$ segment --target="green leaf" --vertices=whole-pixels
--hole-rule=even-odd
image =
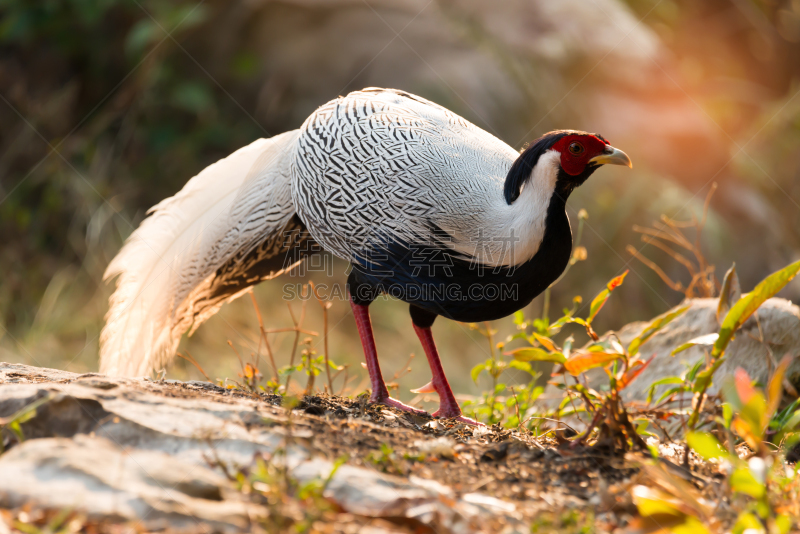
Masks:
[[[150,19],[143,18],[133,25],[128,33],[124,43],[124,47],[127,54],[131,56],[137,56],[143,53],[146,47],[153,43],[161,32],[155,22]]]
[[[717,320],[721,322],[728,312],[733,304],[741,298],[741,290],[734,262],[730,269],[725,274],[721,290],[717,311]]]
[[[699,393],[711,386],[713,375],[718,367],[722,364],[722,360],[718,359],[708,367],[697,373],[694,377],[692,392]]]
[[[764,531],[763,525],[759,519],[752,513],[747,510],[739,515],[735,524],[731,530],[732,534],[742,534],[747,531],[762,532]]]
[[[713,435],[705,432],[689,432],[686,437],[687,442],[694,451],[706,460],[727,458],[729,456],[728,452]]]
[[[515,369],[534,375],[536,372],[532,368],[530,364],[526,362],[515,360],[508,362],[508,367]]]
[[[589,323],[595,318],[597,314],[607,301],[612,291],[622,284],[628,272],[628,269],[622,274],[612,279],[607,285],[607,287],[596,296],[591,303],[589,316],[587,317],[586,322]]]
[[[561,352],[548,352],[542,349],[534,347],[524,347],[504,354],[511,356],[516,360],[525,362],[532,361],[550,361],[558,363],[563,363],[566,361],[566,357]]]
[[[688,310],[691,306],[685,306],[673,311],[654,318],[649,325],[643,330],[641,334],[631,341],[628,348],[629,357],[633,357],[638,353],[640,346],[650,339],[655,333]]]
[[[559,332],[562,327],[566,324],[572,324],[576,323],[584,326],[586,325],[586,321],[580,318],[573,317],[568,313],[549,326],[547,331],[548,335],[551,335]]]
[[[775,519],[775,525],[777,528],[779,534],[787,534],[790,532],[794,522],[791,517],[787,514],[780,514]]]
[[[799,409],[786,419],[781,422],[781,426],[779,430],[786,432],[792,431],[796,429],[800,424],[800,409]]]
[[[678,377],[666,377],[656,381],[651,384],[651,387],[662,385],[671,384],[683,384],[683,380]]]
[[[676,393],[681,393],[686,389],[682,386],[677,386],[672,388],[667,389],[659,398],[656,402],[656,404],[660,404],[664,400]]]
[[[648,394],[646,402],[648,405],[652,404],[653,397],[655,393],[656,387],[661,385],[676,384],[683,384],[683,380],[678,377],[666,377],[652,383],[648,390]]]
[[[481,372],[482,372],[486,369],[486,365],[484,364],[478,364],[472,368],[471,373],[471,377],[476,384],[478,379],[478,378]]]
[[[684,351],[692,347],[697,346],[712,346],[717,340],[720,335],[716,333],[712,333],[695,338],[681,345],[672,351],[671,354],[673,356],[680,352]]]
[[[739,299],[730,309],[722,322],[718,338],[711,353],[711,358],[719,358],[724,352],[735,333],[748,318],[768,299],[777,293],[794,278],[800,269],[800,260],[770,275],[758,284],[753,291]]]
[[[694,381],[700,369],[705,362],[705,358],[700,358],[692,367],[686,375],[686,381],[690,382],[690,383]]]
[[[743,466],[734,470],[730,477],[729,482],[733,491],[747,495],[759,499],[764,496],[766,489],[764,485],[757,481],[747,466]]]

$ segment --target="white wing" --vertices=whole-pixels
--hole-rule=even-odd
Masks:
[[[391,89],[369,88],[331,101],[315,111],[303,124],[292,164],[293,196],[298,213],[318,242],[327,250],[340,257],[351,260],[365,255],[385,242],[421,243],[440,230],[446,232],[450,249],[489,265],[502,265],[514,256],[503,252],[505,232],[517,210],[525,210],[527,218],[544,221],[545,206],[508,206],[503,194],[504,183],[509,170],[519,154],[505,143],[443,107],[414,95]],[[543,228],[531,231],[526,220],[522,222],[531,242],[538,248]]]
[[[180,192],[151,208],[150,215],[130,237],[123,248],[110,264],[104,276],[106,280],[119,276],[101,336],[101,372],[113,375],[141,376],[168,363],[174,355],[182,334],[194,323],[195,327],[218,310],[223,303],[239,296],[252,284],[278,274],[292,265],[272,262],[265,271],[263,261],[257,277],[242,277],[241,269],[246,270],[265,258],[273,258],[285,242],[281,235],[287,227],[306,232],[301,223],[298,228],[291,196],[288,166],[299,132],[295,130],[267,139],[260,139],[205,169],[189,181]],[[239,268],[238,276],[230,276]]]

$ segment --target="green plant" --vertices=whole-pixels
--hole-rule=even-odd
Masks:
[[[11,432],[18,442],[22,442],[25,439],[22,425],[36,416],[37,409],[51,400],[51,395],[46,395],[25,406],[10,416],[5,418],[0,418],[0,454],[4,453],[4,445],[5,439],[3,434],[7,430]]]
[[[314,338],[318,336],[317,332],[304,329],[303,325],[306,315],[306,303],[304,299],[299,319],[294,314],[290,305],[288,309],[294,326],[290,328],[265,329],[263,319],[254,295],[251,290],[251,299],[259,327],[259,343],[257,351],[251,354],[251,361],[245,362],[230,340],[228,344],[236,354],[241,366],[241,371],[238,375],[242,381],[218,379],[218,384],[222,387],[239,389],[251,392],[270,392],[286,396],[289,392],[292,377],[296,373],[304,373],[308,379],[302,393],[306,395],[314,392],[316,378],[325,369],[327,380],[326,389],[332,394],[333,381],[344,368],[336,364],[328,355],[328,322],[327,313],[332,303],[322,301],[312,284],[308,284],[321,307],[323,316],[323,337],[325,353],[320,355],[312,347]],[[294,332],[294,340],[289,358],[289,364],[280,367],[277,366],[268,334]],[[267,356],[273,375],[262,384],[264,377],[259,369],[262,344],[265,348]],[[208,378],[206,374],[192,357],[178,354],[193,364]],[[297,348],[300,348],[300,361],[295,364]],[[310,336],[300,341],[301,334],[306,334]],[[333,377],[330,373],[331,369],[337,372]]]
[[[241,493],[254,497],[257,502],[266,506],[267,516],[262,523],[262,527],[268,532],[277,534],[291,531],[299,533],[309,532],[314,524],[337,510],[335,503],[325,496],[325,492],[337,471],[346,461],[345,456],[337,459],[328,475],[324,479],[318,478],[301,483],[292,476],[286,466],[283,451],[279,450],[273,455],[259,458],[249,472],[239,471],[232,477]]]
[[[710,433],[693,431],[687,434],[687,442],[694,451],[707,461],[724,462],[728,465],[728,484],[735,498],[743,502],[732,532],[741,533],[747,530],[772,534],[785,534],[791,530],[800,511],[800,482],[797,477],[797,466],[789,466],[779,448],[777,455],[769,448],[768,431],[778,410],[782,395],[784,374],[791,360],[785,357],[770,379],[766,392],[753,387],[751,379],[743,369],[737,369],[735,376],[725,383],[723,390],[726,403],[722,418],[718,421],[728,435],[729,446],[724,446]],[[734,440],[732,434],[744,441],[752,452],[743,458],[732,447]],[[784,427],[781,431],[788,432],[793,428]]]
[[[759,283],[749,294],[738,296],[738,280],[734,265],[726,274],[718,308],[722,318],[719,332],[694,339],[678,347],[673,351],[673,355],[694,346],[707,346],[711,348],[705,363],[705,367],[700,371],[703,361],[697,363],[697,371],[691,373],[691,390],[694,394],[691,414],[686,424],[693,430],[697,426],[706,396],[706,392],[711,384],[714,374],[724,361],[725,351],[738,330],[757,310],[765,301],[773,296],[792,280],[800,270],[800,260],[770,275]]]
[[[577,534],[589,534],[597,531],[595,524],[595,514],[591,511],[581,511],[575,509],[558,512],[546,512],[536,519],[531,526],[531,533],[536,534],[553,533],[566,534],[564,533]]]
[[[564,408],[571,403],[573,407],[567,414],[589,413],[592,418],[584,434],[577,439],[575,443],[583,443],[596,429],[600,429],[598,440],[613,439],[616,447],[626,449],[630,447],[645,448],[645,443],[639,434],[646,434],[647,420],[641,420],[635,428],[620,397],[620,392],[637,378],[650,362],[641,358],[639,352],[640,347],[658,331],[686,311],[689,307],[683,307],[654,319],[627,347],[623,347],[615,335],[601,341],[592,328],[592,323],[615,289],[623,283],[627,272],[611,280],[607,285],[592,301],[586,319],[575,316],[576,307],[571,310],[564,310],[564,315],[552,324],[534,323],[536,330],[530,334],[525,333],[525,320],[519,322],[522,332],[516,336],[525,339],[531,346],[516,349],[507,353],[522,362],[547,361],[558,364],[553,376],[559,375],[563,377],[563,384],[556,384],[568,393],[559,408]],[[552,337],[568,324],[582,325],[591,341],[586,348],[578,350],[572,348],[574,341],[571,335],[560,348]],[[580,382],[579,377],[585,372],[598,367],[603,367],[609,378],[608,392],[599,392]],[[574,406],[575,399],[580,399],[583,404],[582,409]],[[580,303],[580,299],[574,299],[575,306]]]
[[[503,422],[509,412],[513,410],[513,415],[504,423],[509,427],[518,427],[521,423],[521,417],[532,408],[533,403],[544,390],[535,384],[539,374],[533,370],[529,363],[516,360],[507,360],[498,356],[498,351],[502,350],[504,343],[494,343],[494,336],[498,332],[487,322],[481,327],[476,324],[469,324],[470,328],[476,330],[487,339],[490,347],[490,358],[472,368],[471,377],[477,383],[480,376],[485,373],[492,381],[491,389],[483,392],[480,400],[470,401],[465,402],[463,408],[471,413],[474,418],[485,421],[491,425]],[[501,376],[506,372],[513,369],[529,374],[531,378],[527,384],[521,384],[517,386],[519,393],[504,399],[503,394],[507,388],[514,388],[504,382],[500,382]]]
[[[397,474],[403,474],[401,469],[396,460],[396,456],[394,450],[388,445],[384,443],[380,443],[380,450],[371,452],[367,455],[366,460],[375,466],[384,473]]]
[[[526,320],[523,310],[514,313],[513,320],[518,332],[502,342],[494,343],[496,332],[487,321],[482,327],[474,323],[469,324],[470,329],[477,331],[486,338],[489,344],[490,355],[488,359],[472,368],[471,377],[476,384],[480,376],[486,374],[492,381],[491,389],[483,391],[479,400],[465,402],[463,408],[471,413],[474,418],[487,421],[490,425],[502,422],[509,428],[523,427],[527,422],[529,429],[538,428],[545,418],[533,416],[536,412],[535,401],[544,392],[544,388],[536,383],[542,374],[534,369],[530,362],[520,358],[505,359],[498,355],[496,351],[502,351],[506,344],[518,339],[527,339],[533,346],[543,341],[550,332],[556,331],[573,316],[581,302],[580,296],[574,298],[572,311],[566,311],[557,327],[550,325],[549,320],[551,296],[551,289],[562,280],[573,265],[587,259],[587,250],[580,244],[585,223],[589,214],[583,209],[578,212],[578,225],[573,250],[567,266],[560,276],[546,289],[543,295],[542,317],[531,321]],[[529,376],[527,383],[519,384],[515,387],[500,381],[502,374],[512,370],[521,371]],[[530,335],[525,332],[530,325],[536,331]],[[503,395],[506,389],[513,393],[508,397]]]

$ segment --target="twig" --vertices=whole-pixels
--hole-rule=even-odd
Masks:
[[[234,346],[231,340],[227,340],[227,344],[231,347],[237,356],[238,360],[239,359],[243,375],[245,372],[245,366],[243,360],[241,356]]]
[[[650,228],[642,227],[638,225],[634,225],[633,229],[635,232],[647,235],[669,241],[676,245],[686,248],[683,242],[678,238],[669,233],[657,228]]]
[[[642,255],[639,251],[635,249],[631,244],[626,247],[627,251],[653,271],[672,289],[676,291],[683,292],[683,287],[681,283],[672,281],[660,267],[656,264]]]
[[[518,422],[518,431],[521,431],[522,427],[522,421],[520,415],[518,399],[515,391],[513,386],[510,386],[509,388],[514,398],[515,402],[515,409],[516,415]]]
[[[563,425],[563,426],[572,431],[577,435],[579,433],[575,429],[563,421],[556,419],[545,417],[538,417],[532,416],[525,419],[523,423],[525,423],[531,420],[543,420],[552,422]]]
[[[690,260],[681,254],[673,250],[657,239],[648,235],[642,235],[641,239],[644,243],[653,245],[662,250],[672,257],[673,259],[681,264],[692,274],[696,272],[693,265],[691,264]]]
[[[305,317],[307,299],[302,301],[300,320],[298,321],[295,317],[291,305],[287,304],[294,326],[295,336],[290,357],[290,367],[294,366],[295,357],[299,342],[302,324]],[[291,377],[291,372],[287,376],[285,387],[287,391]]]
[[[408,359],[404,365],[398,370],[394,374],[392,378],[393,382],[394,381],[398,380],[410,372],[411,372],[411,363],[414,357],[415,357],[414,353],[411,353]]]
[[[665,436],[668,440],[670,442],[674,442],[673,438],[671,436],[666,429],[655,420],[651,418],[650,423],[651,423],[659,429]]]
[[[327,312],[331,305],[329,302],[323,302],[317,293],[313,282],[310,282],[311,290],[322,309],[323,319],[324,362],[328,384],[328,391],[333,394],[332,378],[330,372],[328,334],[328,314]]]
[[[178,351],[177,356],[178,356],[188,361],[194,365],[201,373],[205,377],[207,381],[213,383],[213,382],[207,374],[202,368],[199,364],[191,355],[188,351],[186,351],[187,355],[184,355]]]
[[[283,328],[278,328],[266,330],[264,331],[269,334],[276,333],[297,332],[302,333],[313,336],[319,336],[319,332],[307,330],[301,328],[289,327]]]
[[[253,305],[257,315],[261,337],[264,343],[274,374],[274,383],[278,385],[279,378],[279,374],[270,345],[268,340],[267,333],[264,328],[262,317],[253,292],[251,289],[250,293]],[[257,354],[260,361],[260,350]]]
[[[703,229],[706,222],[708,210],[709,208],[711,199],[718,187],[717,182],[713,182],[705,200],[704,205],[703,212],[703,216],[699,225],[698,226],[699,231]]]

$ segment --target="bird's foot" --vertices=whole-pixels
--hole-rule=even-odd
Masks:
[[[412,407],[403,403],[400,401],[387,396],[374,399],[370,397],[370,402],[376,404],[381,404],[399,409],[399,410],[406,411],[413,413],[417,415],[429,415],[426,411]]]
[[[462,415],[460,408],[456,405],[455,407],[448,407],[440,406],[439,410],[438,410],[431,415],[435,418],[449,419],[475,426],[486,426],[480,422]]]

